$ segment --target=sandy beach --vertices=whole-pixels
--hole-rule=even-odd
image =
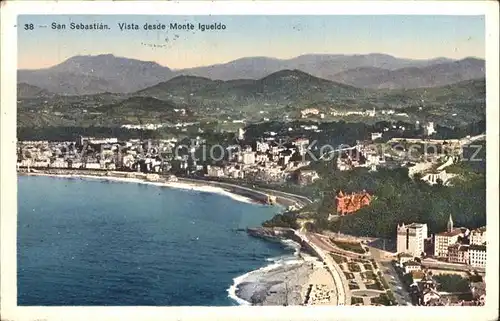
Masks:
[[[241,304],[261,305],[265,306],[327,304],[332,305],[336,304],[335,300],[333,279],[321,262],[312,257],[307,256],[302,258],[298,258],[272,264],[271,265],[249,273],[236,279],[233,288],[234,293],[239,299]],[[319,300],[320,296],[324,301]]]
[[[44,176],[66,178],[86,179],[93,180],[104,180],[108,181],[132,183],[145,184],[163,187],[180,189],[197,191],[201,192],[212,193],[231,198],[236,201],[247,203],[256,203],[251,199],[228,191],[222,188],[208,185],[174,181],[149,181],[138,178],[130,178],[109,176],[105,176],[74,174],[51,174],[36,172],[37,173],[31,172],[29,173],[18,173],[23,175]]]

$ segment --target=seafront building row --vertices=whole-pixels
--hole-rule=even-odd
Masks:
[[[197,136],[181,140],[176,138],[159,140],[149,140],[132,139],[120,141],[115,137],[100,138],[79,136],[75,141],[56,142],[42,141],[18,141],[17,161],[18,167],[107,170],[123,170],[145,172],[203,175],[216,178],[240,179],[267,182],[281,183],[292,180],[302,185],[311,184],[320,177],[317,172],[308,168],[312,160],[311,141],[306,137],[301,136],[290,139],[278,136],[274,133],[267,133],[253,141],[245,141],[245,132],[241,128],[235,135],[235,142],[224,145],[218,154],[213,149],[207,150],[206,140]],[[356,146],[328,151],[337,156],[335,167],[342,171],[363,167],[375,170],[380,167],[392,168],[399,167],[408,167],[410,177],[414,177],[416,173],[421,173],[421,179],[431,184],[436,184],[440,181],[444,185],[449,185],[454,175],[445,172],[445,167],[453,164],[454,158],[439,154],[422,157],[420,161],[408,162],[405,158],[405,152],[395,150],[389,152],[377,150],[376,141],[381,137],[381,133],[372,133],[372,141],[358,141]],[[448,144],[460,152],[460,143],[452,146],[445,141],[437,141],[436,144]],[[418,140],[415,142],[425,144],[427,140]]]
[[[436,234],[431,238],[428,237],[428,233],[427,224],[413,223],[405,225],[404,223],[397,227],[397,252],[407,254],[411,257],[424,257],[429,256],[425,249],[426,242],[434,246],[430,256],[451,263],[465,264],[475,268],[486,268],[486,227],[482,227],[471,231],[466,227],[454,228],[452,217],[450,214],[447,224],[447,230]]]

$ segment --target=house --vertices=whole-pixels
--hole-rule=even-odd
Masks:
[[[423,268],[421,268],[421,264],[417,262],[413,261],[409,261],[404,263],[403,262],[403,267],[405,271],[405,273],[410,273],[414,271],[419,271]]]
[[[468,245],[464,245],[457,243],[454,244],[449,246],[448,249],[448,257],[447,257],[449,262],[454,263],[468,264],[469,262],[469,247]]]
[[[422,303],[423,305],[427,305],[432,301],[439,301],[441,297],[441,296],[435,289],[429,288],[427,288],[423,290],[422,295]]]
[[[374,132],[376,133],[371,133],[371,140],[374,141],[380,138],[382,138],[382,133],[380,132]]]
[[[216,177],[222,177],[224,176],[224,172],[223,168],[217,166],[213,166],[207,165],[207,176]]]
[[[470,245],[469,250],[469,257],[470,263],[469,263],[472,267],[476,267],[485,268],[486,266],[486,246],[484,245]]]
[[[403,253],[399,253],[398,256],[399,263],[402,267],[404,263],[405,263],[413,260],[414,256],[408,253],[402,252]]]
[[[307,185],[312,184],[315,180],[319,179],[319,176],[317,172],[313,170],[300,170],[298,176],[298,180],[299,184],[303,185]]]
[[[428,230],[427,224],[413,223],[405,225],[404,223],[401,225],[398,224],[397,229],[397,253],[407,253],[415,257],[420,257],[425,250],[424,245],[425,239],[427,238]]]
[[[470,234],[470,244],[473,245],[484,245],[486,242],[486,227],[480,227],[480,228],[472,230]]]
[[[447,226],[447,231],[439,233],[435,235],[434,247],[434,255],[437,257],[441,257],[448,258],[448,249],[450,245],[457,243],[459,236],[463,236],[463,232],[461,229],[453,227],[453,220],[450,214]]]
[[[438,173],[429,173],[422,177],[421,180],[426,182],[431,185],[432,185],[438,184],[439,180],[444,186],[449,186],[450,184],[450,180],[458,175],[456,174],[448,173],[444,170],[443,170]]]
[[[372,196],[364,190],[362,192],[358,193],[344,194],[341,190],[336,197],[336,203],[337,213],[342,216],[348,214],[354,213],[363,207],[370,205],[372,198]]]
[[[470,285],[471,292],[472,294],[474,299],[478,301],[483,302],[485,301],[486,291],[486,285],[484,281],[480,282],[471,282]]]

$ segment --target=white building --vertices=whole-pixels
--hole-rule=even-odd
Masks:
[[[382,133],[380,132],[374,132],[376,133],[371,133],[371,140],[374,141],[377,139],[382,138]]]
[[[238,162],[247,165],[255,164],[256,157],[255,156],[255,152],[251,151],[244,151],[238,155]]]
[[[414,271],[419,271],[423,268],[421,268],[421,264],[414,261],[410,261],[403,263],[403,267],[405,271],[405,273],[410,273]]]
[[[238,131],[238,132],[237,136],[238,140],[244,140],[245,138],[245,130],[243,128],[239,128]]]
[[[428,122],[426,126],[424,128],[424,133],[426,136],[430,136],[434,134],[436,131],[434,127],[434,123],[432,122]]]
[[[405,225],[403,222],[402,226],[398,225],[397,230],[397,253],[406,253],[411,254],[416,257],[420,257],[424,250],[424,241],[427,237],[428,229],[426,224],[413,223],[409,225]]]
[[[453,223],[451,215],[450,214],[447,226],[447,231],[439,233],[435,235],[434,246],[434,256],[439,257],[448,257],[448,252],[449,246],[454,244],[458,242],[458,237],[463,235],[462,229],[454,228]]]
[[[212,166],[208,165],[207,168],[207,176],[214,177],[222,177],[224,176],[224,172],[223,168],[216,166]]]
[[[473,267],[478,267],[485,268],[486,266],[486,246],[484,245],[471,245],[469,248],[469,253],[470,265]]]
[[[450,180],[455,177],[457,176],[457,174],[449,173],[448,173],[444,170],[437,173],[429,173],[422,177],[421,179],[431,185],[434,185],[438,183],[438,181],[441,181],[444,186],[446,186],[450,185]]]
[[[317,172],[313,170],[301,170],[299,173],[298,178],[299,184],[303,185],[307,185],[311,184],[315,181],[320,178]]]
[[[486,227],[482,227],[471,231],[470,236],[470,244],[473,245],[484,245],[486,242]]]
[[[308,116],[309,115],[317,115],[319,114],[319,110],[314,108],[309,108],[301,111],[301,117],[304,118]]]
[[[269,149],[270,148],[269,143],[265,142],[256,141],[256,150],[257,152],[266,153]]]

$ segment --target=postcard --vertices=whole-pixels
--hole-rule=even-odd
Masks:
[[[7,3],[2,7],[2,190],[2,320],[104,319],[241,320],[403,319],[444,318],[491,320],[498,318],[498,90],[498,9],[495,2],[403,3],[285,2],[254,2],[140,3],[135,2]]]

